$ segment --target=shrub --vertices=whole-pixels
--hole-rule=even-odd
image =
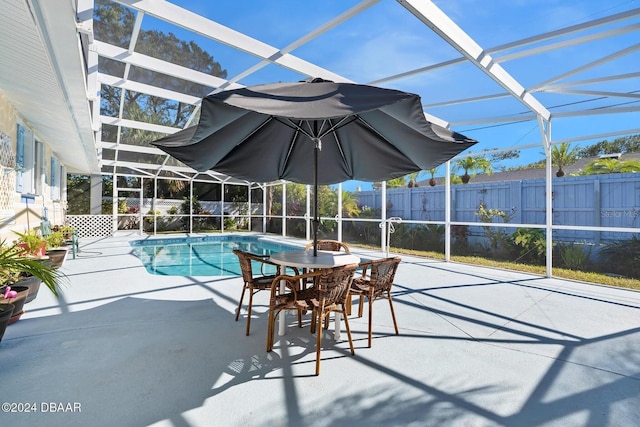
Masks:
[[[640,239],[634,235],[631,239],[612,242],[604,246],[600,251],[599,258],[605,271],[622,275],[627,277],[640,278]]]
[[[520,250],[519,257],[515,260],[529,262],[536,265],[544,265],[546,253],[546,242],[544,230],[539,229],[519,228],[512,234],[513,244]]]
[[[510,235],[505,229],[501,228],[487,226],[483,226],[489,244],[483,248],[488,254],[498,259],[508,259],[511,252],[512,241]],[[481,203],[478,210],[475,213],[483,223],[492,223],[495,218],[501,218],[503,223],[508,223],[514,217],[516,212],[515,208],[508,214],[502,210],[494,209],[486,209],[485,203]]]
[[[590,263],[591,250],[590,246],[585,252],[583,245],[572,243],[560,246],[559,250],[562,261],[565,267],[572,270],[585,271]]]

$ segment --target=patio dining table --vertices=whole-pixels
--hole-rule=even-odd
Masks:
[[[344,252],[324,251],[317,251],[317,256],[313,256],[313,251],[301,250],[295,250],[275,253],[270,255],[270,260],[280,266],[280,274],[286,274],[286,267],[294,267],[307,269],[311,270],[325,268],[330,268],[352,264],[360,264],[360,259],[358,256]],[[279,315],[279,325],[278,334],[281,336],[285,334],[285,313],[283,310]],[[334,336],[336,340],[340,340],[340,315],[336,313]],[[285,281],[281,281],[281,286],[280,291],[285,293]]]

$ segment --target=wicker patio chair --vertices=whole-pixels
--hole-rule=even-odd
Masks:
[[[336,240],[317,240],[317,250],[335,251],[339,251],[343,250],[347,253],[351,253],[349,247],[345,244]],[[309,250],[313,248],[313,242],[311,242],[306,246],[305,250]]]
[[[250,333],[251,314],[253,301],[253,295],[259,291],[264,290],[269,290],[273,281],[277,274],[264,274],[264,265],[274,265],[277,273],[279,266],[273,263],[268,260],[269,256],[254,254],[236,249],[232,252],[238,256],[244,282],[242,292],[236,312],[235,320],[238,321],[239,316],[245,293],[249,289],[249,300],[247,313],[246,336]],[[254,274],[252,262],[260,263],[261,269],[261,274]]]
[[[398,265],[401,261],[401,257],[392,257],[360,263],[362,270],[362,276],[354,278],[351,285],[350,295],[360,295],[359,301],[358,316],[362,318],[363,310],[363,297],[368,298],[369,305],[368,316],[368,347],[372,346],[372,320],[373,302],[379,298],[384,298],[388,300],[395,330],[396,335],[399,335],[391,294],[391,290]],[[369,271],[369,275],[367,277],[367,271]]]
[[[277,314],[283,310],[294,310],[298,312],[298,322],[300,327],[302,312],[310,309],[312,313],[311,332],[315,333],[317,328],[316,359],[316,375],[320,374],[320,360],[323,319],[327,318],[332,313],[339,313],[343,315],[351,352],[353,356],[355,353],[346,311],[346,304],[353,275],[358,267],[357,263],[344,266],[325,269],[318,269],[313,272],[295,276],[282,275],[274,279],[272,284],[269,314],[269,323],[267,341],[267,351],[272,351],[274,342],[275,322]],[[307,289],[301,289],[299,284],[304,282],[310,277],[316,277],[315,285]],[[281,280],[285,280],[289,293],[280,293]]]
[[[338,252],[343,251],[346,253],[350,253],[349,247],[345,244],[336,240],[324,239],[326,240],[317,240],[317,250],[333,251]],[[313,242],[306,245],[305,250],[308,251],[313,248]],[[307,283],[313,282],[313,278],[308,278]],[[308,271],[304,268],[303,273],[305,273]]]

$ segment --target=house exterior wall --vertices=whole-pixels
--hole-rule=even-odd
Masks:
[[[55,188],[51,186],[52,174],[52,157],[56,157],[49,148],[46,141],[38,137],[37,131],[31,128],[28,123],[21,120],[19,113],[0,90],[0,135],[2,139],[0,146],[0,241],[12,242],[16,237],[14,231],[23,232],[31,228],[39,226],[45,210],[51,223],[61,225],[64,221],[64,211],[66,207],[64,185],[66,180],[63,167],[58,167],[59,163],[54,164],[59,181],[59,185]],[[21,192],[17,191],[16,181],[20,172],[16,168],[17,135],[18,123],[24,128],[25,142],[31,144],[36,140],[43,144],[42,166],[38,172],[34,168],[35,150],[29,158],[29,164],[25,164],[26,173],[32,174],[33,178]],[[36,180],[41,180],[41,184],[34,184]]]

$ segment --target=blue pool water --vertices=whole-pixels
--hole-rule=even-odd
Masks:
[[[256,236],[230,236],[211,236],[192,238],[173,238],[131,241],[133,253],[139,258],[149,274],[177,276],[240,276],[241,274],[237,256],[232,252],[233,248],[258,254],[265,254],[300,249],[300,247],[284,245]],[[273,271],[265,270],[268,274],[275,273],[275,267]]]

